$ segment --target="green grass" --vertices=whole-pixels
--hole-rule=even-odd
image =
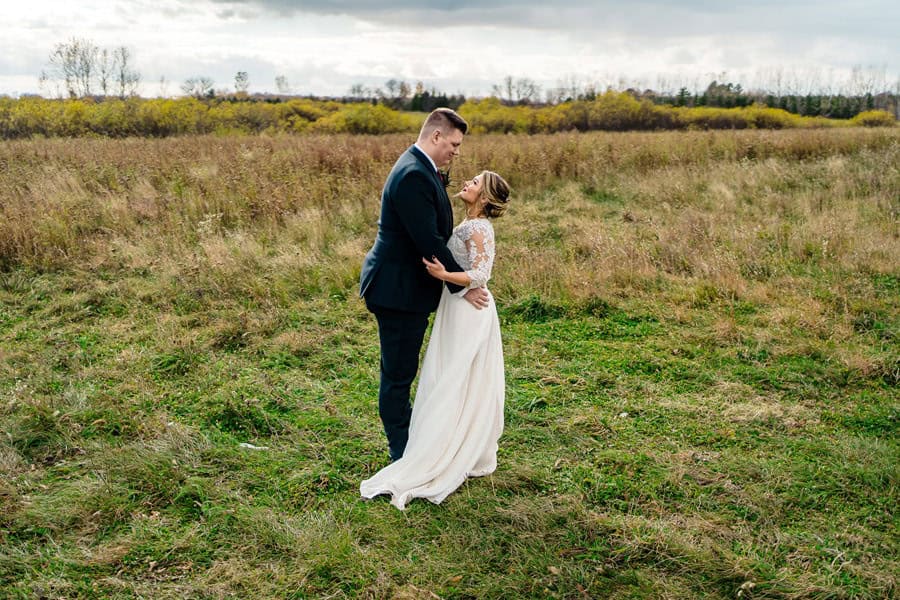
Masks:
[[[117,157],[115,140],[100,143],[104,166],[66,167],[97,203],[113,203],[100,230],[76,213],[50,227],[51,214],[30,229],[24,203],[17,213],[16,241],[5,246],[0,279],[0,596],[12,598],[530,598],[890,598],[898,593],[898,364],[897,144],[848,131],[830,133],[828,150],[777,155],[817,133],[734,134],[764,159],[716,156],[698,169],[688,153],[731,138],[667,134],[634,138],[649,151],[676,152],[658,166],[575,168],[555,180],[533,166],[564,147],[574,161],[591,161],[593,142],[627,151],[632,137],[547,137],[539,141],[475,138],[465,141],[473,163],[502,162],[512,142],[523,166],[505,165],[518,194],[511,214],[497,223],[499,257],[493,284],[500,309],[506,364],[506,422],[496,474],[467,482],[439,507],[419,500],[400,513],[383,498],[361,501],[357,485],[388,460],[376,407],[378,351],[375,321],[354,294],[360,258],[371,240],[375,182],[360,192],[359,205],[310,220],[309,206],[289,205],[289,196],[305,192],[288,171],[230,171],[231,152],[204,158],[258,191],[280,172],[292,193],[258,195],[271,205],[204,195],[202,183],[174,174],[190,172],[192,138],[168,141],[164,155]],[[34,141],[4,148],[17,157],[46,152],[50,167],[62,169],[75,142]],[[3,182],[15,206],[48,170],[34,166]],[[271,145],[311,143],[238,137],[221,143],[264,155]],[[213,212],[230,213],[232,221],[211,232],[196,225]],[[156,182],[153,195],[129,174],[142,169]],[[48,190],[86,211],[68,187]],[[115,209],[110,181],[125,190],[125,204]],[[333,184],[346,192],[356,184],[340,173]],[[390,165],[392,151],[372,159]]]

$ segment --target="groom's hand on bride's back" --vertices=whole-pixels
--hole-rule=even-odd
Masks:
[[[487,307],[489,302],[489,296],[487,290],[484,288],[472,288],[464,294],[464,298],[474,307],[479,310]]]

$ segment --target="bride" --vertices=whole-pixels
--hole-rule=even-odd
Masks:
[[[452,294],[444,287],[424,359],[410,422],[409,439],[403,456],[360,484],[360,494],[368,499],[381,494],[392,494],[391,503],[402,510],[412,498],[424,498],[438,505],[469,477],[488,475],[495,470],[498,440],[503,430],[503,412],[505,389],[504,367],[498,316],[492,296],[486,309],[478,311],[460,296]],[[484,171],[465,184],[457,196],[465,203],[466,217],[453,231],[447,246],[464,272],[448,272],[437,258],[423,259],[428,273],[435,278],[471,288],[484,287],[490,277],[495,253],[492,221],[505,212],[509,197],[509,187],[505,180],[492,171]]]

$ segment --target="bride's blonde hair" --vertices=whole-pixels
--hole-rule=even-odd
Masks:
[[[491,219],[497,218],[503,215],[506,210],[509,201],[510,189],[508,184],[501,176],[494,172],[486,170],[480,174],[483,183],[482,190],[482,195],[488,200],[484,207],[485,216]]]

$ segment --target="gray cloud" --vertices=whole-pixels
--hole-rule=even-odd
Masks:
[[[396,27],[438,29],[450,26],[491,25],[498,27],[523,29],[566,36],[574,40],[596,41],[612,35],[626,36],[660,47],[676,40],[692,36],[713,35],[739,36],[733,42],[741,43],[741,37],[767,35],[784,47],[808,45],[815,40],[850,41],[873,48],[872,53],[879,56],[880,62],[897,66],[900,61],[900,37],[895,34],[896,23],[900,21],[900,10],[893,0],[859,0],[849,9],[846,3],[833,0],[757,0],[751,3],[730,3],[713,0],[596,0],[561,6],[542,0],[388,0],[377,2],[366,0],[211,0],[216,3],[231,7],[247,6],[282,14],[346,15],[374,23]]]
[[[579,44],[589,53],[605,54],[612,46],[634,55],[641,52],[670,53],[670,64],[689,68],[711,57],[693,50],[694,62],[680,49],[700,37],[717,41],[715,51],[734,68],[750,67],[763,55],[779,57],[765,60],[769,63],[820,63],[843,68],[862,63],[894,70],[900,68],[900,36],[895,35],[895,25],[900,19],[900,9],[893,0],[858,0],[851,9],[836,0],[757,0],[751,3],[728,3],[715,0],[592,0],[564,5],[538,0],[345,0],[207,0],[219,8],[219,17],[224,23],[237,18],[262,21],[275,15],[295,18],[302,15],[345,16],[371,23],[376,27],[432,34],[444,30],[450,35],[462,28],[482,26],[530,37],[547,35]],[[820,48],[830,49],[829,56],[816,55]],[[848,48],[844,53],[834,52],[834,48]],[[487,31],[484,43],[493,41]],[[541,45],[541,39],[534,37],[534,44]]]

